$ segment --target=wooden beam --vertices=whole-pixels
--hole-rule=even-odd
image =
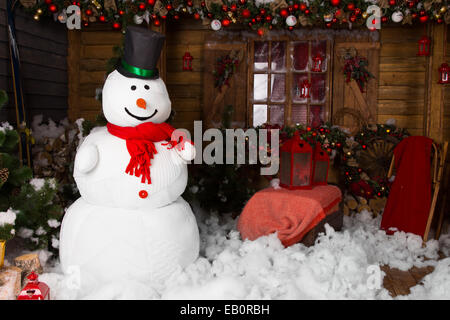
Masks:
[[[426,91],[428,94],[425,115],[427,119],[425,122],[426,135],[428,136],[438,143],[442,142],[443,136],[443,123],[444,101],[444,92],[443,90],[444,86],[437,83],[439,78],[438,68],[444,61],[444,47],[446,44],[446,25],[442,25],[432,24],[430,27],[431,31],[432,47],[431,54],[428,61],[429,65],[428,70],[429,74]]]
[[[68,116],[71,121],[74,121],[79,118],[80,114],[79,95],[79,66],[81,46],[81,32],[76,30],[70,31],[69,29],[68,34],[68,48],[67,65],[68,81],[69,85],[68,100]]]

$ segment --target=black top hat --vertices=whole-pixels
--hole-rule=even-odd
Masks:
[[[116,68],[118,72],[127,77],[146,79],[155,79],[159,78],[159,73],[156,67],[163,45],[165,38],[165,36],[157,32],[145,28],[133,26],[128,26],[125,34],[124,51],[123,57]]]

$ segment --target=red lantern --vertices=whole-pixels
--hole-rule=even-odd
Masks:
[[[417,54],[419,56],[429,56],[430,52],[430,48],[431,40],[427,36],[423,36],[418,42],[419,46],[419,50]]]
[[[304,80],[302,83],[301,88],[301,92],[300,97],[303,98],[310,98],[310,92],[311,84],[308,80]]]
[[[319,53],[314,57],[312,58],[313,62],[312,72],[322,72],[322,66],[323,58]]]
[[[329,164],[330,160],[327,152],[323,150],[320,143],[317,143],[315,147],[313,161],[314,161],[313,178],[313,185],[326,185],[327,183]]]
[[[17,300],[50,300],[50,288],[44,283],[38,281],[38,276],[33,270],[27,278],[29,280],[17,298]]]
[[[450,83],[449,72],[450,74],[450,68],[448,64],[443,62],[438,70],[440,74],[440,79],[438,83],[441,84],[446,84]]]
[[[190,53],[191,52],[186,51],[183,57],[183,71],[192,71],[192,62],[193,58]]]
[[[280,186],[290,189],[311,189],[312,185],[311,180],[313,168],[313,164],[312,160],[313,156],[313,151],[311,146],[307,142],[300,138],[298,131],[296,131],[293,137],[285,142],[280,149]]]

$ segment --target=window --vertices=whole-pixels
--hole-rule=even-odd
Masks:
[[[329,80],[328,65],[330,48],[327,41],[318,41],[302,40],[296,41],[279,40],[275,41],[254,41],[250,43],[250,55],[251,59],[249,77],[249,125],[257,126],[267,122],[273,124],[285,125],[298,124],[306,124],[312,126],[318,126],[328,119],[329,111],[329,91],[328,86]],[[316,60],[322,60],[320,71],[313,71],[315,56],[320,58]]]

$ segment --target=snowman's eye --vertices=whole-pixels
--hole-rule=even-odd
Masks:
[[[131,88],[131,90],[134,90],[132,91],[136,90],[136,86],[134,85],[132,85]]]
[[[149,90],[150,87],[147,85],[146,85],[143,87],[147,90]]]

